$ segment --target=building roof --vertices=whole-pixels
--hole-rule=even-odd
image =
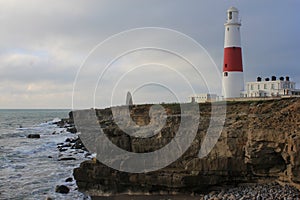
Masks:
[[[227,11],[228,12],[238,12],[238,9],[234,7],[230,7]]]

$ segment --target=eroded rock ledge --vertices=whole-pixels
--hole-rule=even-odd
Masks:
[[[215,146],[207,157],[199,159],[198,152],[207,130],[211,114],[211,104],[200,104],[200,120],[197,135],[191,146],[179,159],[163,169],[154,172],[133,174],[118,171],[110,168],[98,162],[88,161],[81,163],[80,167],[74,170],[74,176],[80,190],[95,196],[107,193],[111,194],[132,192],[141,193],[157,193],[162,192],[177,193],[203,192],[212,187],[242,183],[265,182],[272,182],[276,181],[292,185],[300,189],[300,98],[287,99],[249,102],[228,102],[226,120],[221,136]],[[160,148],[171,141],[178,128],[180,121],[180,105],[166,104],[164,106],[168,114],[165,127],[157,134],[149,139],[140,139],[129,136],[120,130],[113,121],[110,109],[97,110],[98,121],[109,139],[115,144],[128,151],[137,152],[149,152]],[[149,123],[149,109],[151,105],[133,105],[131,109],[131,118],[139,125],[145,125]]]

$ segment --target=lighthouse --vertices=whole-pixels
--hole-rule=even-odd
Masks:
[[[224,98],[231,98],[240,97],[241,93],[244,89],[244,81],[243,72],[242,55],[241,42],[240,31],[241,23],[239,17],[239,13],[238,8],[232,7],[227,10],[227,20],[225,25],[224,54],[223,70],[223,74],[222,81],[223,86],[222,90]]]

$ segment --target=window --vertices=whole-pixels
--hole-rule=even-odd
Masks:
[[[233,19],[232,18],[232,12],[229,12],[229,20]]]
[[[229,27],[228,26],[227,31],[229,31]]]
[[[267,89],[267,84],[264,84],[264,89]]]
[[[224,72],[224,77],[227,77],[228,76],[228,72]]]
[[[227,64],[225,64],[225,68],[227,68]]]
[[[271,85],[271,89],[275,89],[274,85],[275,86],[276,85],[272,84]]]
[[[253,90],[253,85],[251,85],[251,90]]]
[[[260,85],[257,86],[258,90],[260,90]]]

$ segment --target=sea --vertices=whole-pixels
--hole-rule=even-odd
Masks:
[[[69,148],[67,152],[60,152],[57,147],[59,143],[63,142],[68,138],[76,137],[74,134],[70,133],[64,128],[60,128],[54,123],[63,118],[67,118],[69,110],[33,110],[1,109],[0,114],[0,199],[39,199],[43,200],[48,199],[89,199],[91,198],[78,191],[77,186],[72,174],[74,168],[78,167],[81,162],[85,159],[84,152]],[[65,185],[70,188],[69,194],[63,194],[55,192],[56,185]],[[72,156],[77,160],[58,161],[61,156]],[[30,134],[40,134],[40,138],[36,139],[26,138]],[[66,178],[73,178],[72,182],[66,182]]]

